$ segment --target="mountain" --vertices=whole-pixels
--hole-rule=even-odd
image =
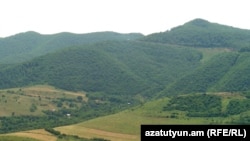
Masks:
[[[61,33],[50,35],[44,35],[34,32],[23,33],[0,39],[0,89],[4,89],[0,94],[3,111],[8,110],[9,117],[0,117],[2,126],[1,133],[38,128],[53,127],[61,125],[66,125],[87,120],[86,125],[90,125],[94,129],[103,128],[107,131],[112,131],[123,133],[136,134],[140,132],[137,125],[150,123],[157,124],[161,123],[214,124],[249,124],[250,72],[250,35],[249,31],[206,21],[201,19],[195,19],[171,30],[146,36],[139,34],[122,34],[111,32],[103,32],[84,34]],[[10,107],[4,108],[13,102],[20,106],[30,107],[30,112],[45,106],[51,107],[52,103],[59,107],[58,111],[50,110],[44,111],[44,116],[25,116],[21,117]],[[34,88],[34,85],[45,85],[53,86],[62,97],[57,97],[55,92],[45,87],[50,93],[43,91],[37,95],[32,89],[28,94],[24,87]],[[87,101],[82,101],[82,96],[75,93],[67,92],[76,96],[72,99],[66,95],[64,90],[83,92]],[[88,120],[96,117],[114,113],[130,107],[132,108],[121,113],[94,120]],[[65,127],[78,130],[83,127],[78,125]],[[29,104],[23,97],[29,97]],[[71,114],[70,118],[65,115]],[[46,105],[45,101],[51,103]]]
[[[186,46],[193,47],[214,48],[216,47],[238,49],[244,47],[249,47],[250,37],[250,30],[246,30],[232,27],[210,22],[202,19],[195,19],[182,25],[174,28],[169,31],[164,32],[160,33],[155,33],[148,36],[142,39],[144,41],[171,44]]]
[[[248,52],[238,53],[240,52],[229,52],[227,53],[223,53],[215,56],[206,63],[203,64],[196,68],[194,71],[178,80],[174,83],[169,86],[161,92],[161,95],[186,94],[196,92],[206,93],[207,92],[237,92],[250,91],[250,78],[249,74],[250,66],[250,53]]]
[[[200,60],[202,56],[200,52],[192,49],[153,43],[148,43],[137,41],[106,41],[93,44],[72,47],[59,51],[45,55],[24,63],[16,65],[0,70],[0,87],[3,88],[18,87],[27,85],[42,84],[49,84],[66,90],[79,91],[83,90],[88,92],[92,92],[98,94],[107,95],[128,96],[143,95],[147,97],[151,97],[167,85],[171,84],[175,79],[183,76],[194,69],[200,64]]]
[[[15,63],[25,62],[26,61],[39,56],[65,48],[71,46],[81,45],[86,44],[93,43],[101,41],[114,40],[132,40],[143,37],[143,35],[138,33],[122,34],[117,33],[113,32],[97,32],[84,34],[62,33],[55,34],[49,35],[44,35],[31,31],[30,32],[20,33],[9,37],[3,38],[0,39],[0,64]]]
[[[0,74],[0,88],[7,88],[38,84],[48,84],[63,89],[75,91],[86,91],[96,96],[110,95],[119,97],[122,96],[134,96],[155,97],[158,93],[162,96],[177,94],[198,92],[215,91],[246,91],[250,90],[250,77],[247,72],[250,70],[249,53],[249,47],[244,46],[249,44],[250,34],[249,30],[244,30],[209,22],[201,19],[195,19],[171,30],[166,32],[153,34],[148,36],[144,36],[140,34],[120,34],[112,32],[108,32],[92,33],[80,35],[68,33],[63,33],[51,35],[43,35],[33,32],[23,33],[6,38],[0,39],[1,43],[12,44],[16,49],[12,56],[8,49],[4,50],[9,56],[1,56],[3,62],[20,62],[28,59],[32,59],[19,64],[7,65],[1,65]],[[16,59],[21,56],[25,56],[25,59]],[[16,45],[20,46],[20,51]],[[224,51],[218,51],[219,48]]]
[[[209,88],[215,85],[221,80],[222,80],[225,74],[234,66],[236,61],[238,57],[238,54],[233,52],[228,52],[230,53],[223,53],[216,56],[215,56],[207,62],[201,65],[196,69],[194,71],[178,80],[169,87],[164,91],[163,90],[162,94],[171,94],[169,95],[178,94],[186,94],[194,92],[203,92],[203,93],[207,92]]]

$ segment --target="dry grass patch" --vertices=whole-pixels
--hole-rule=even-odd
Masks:
[[[127,134],[118,133],[112,132],[101,130],[91,128],[87,128],[79,125],[73,125],[71,126],[57,127],[56,130],[60,131],[60,132],[65,134],[76,135],[80,137],[87,138],[102,138],[107,139],[113,141],[139,141],[139,136]]]
[[[39,129],[37,130],[33,130],[20,132],[5,134],[8,135],[14,136],[27,137],[32,138],[42,141],[57,141],[57,137],[56,137],[53,135],[49,133],[43,129]]]

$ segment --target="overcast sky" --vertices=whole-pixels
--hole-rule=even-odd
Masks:
[[[4,37],[27,31],[35,31],[44,34],[52,34],[61,32],[84,33],[103,31],[113,31],[123,33],[139,32],[145,35],[152,33],[165,31],[196,18],[202,18],[211,22],[223,24],[245,29],[250,29],[250,0],[0,0],[0,37]]]

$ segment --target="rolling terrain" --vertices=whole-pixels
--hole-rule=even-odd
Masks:
[[[205,95],[200,93],[187,95],[180,95],[177,97],[168,97],[151,101],[128,109],[115,114],[105,116],[86,121],[79,123],[71,125],[63,126],[54,128],[55,130],[68,135],[73,135],[81,137],[90,139],[95,137],[109,140],[126,141],[136,141],[140,140],[140,124],[186,124],[184,125],[192,124],[233,124],[231,123],[241,124],[245,119],[245,122],[249,122],[250,110],[248,106],[242,111],[238,114],[238,108],[232,109],[231,106],[233,103],[233,106],[236,101],[240,104],[249,103],[249,94],[243,93],[220,93],[208,93]],[[29,137],[35,136],[37,133],[36,129],[31,131],[20,132],[8,134],[9,135]],[[44,137],[42,138],[46,138],[49,134],[44,131],[39,131],[39,133],[43,133]],[[188,105],[187,107],[186,103],[190,103],[190,101],[193,103]],[[213,111],[218,114],[211,114],[212,110]],[[206,108],[205,112],[203,108]],[[55,137],[50,135],[52,138]],[[214,109],[218,109],[217,111]],[[201,101],[203,104],[202,106]]]
[[[230,105],[237,101],[242,104],[245,102],[249,103],[249,98],[246,98],[246,95],[237,93],[210,93],[205,95],[197,94],[185,95],[181,95],[177,97],[169,97],[161,99],[151,101],[139,106],[128,109],[119,113],[98,118],[80,123],[73,125],[59,127],[55,128],[57,130],[63,133],[76,135],[88,137],[97,137],[104,138],[112,140],[117,140],[115,137],[116,134],[123,134],[123,136],[119,136],[120,141],[136,141],[140,140],[140,124],[186,124],[184,125],[192,124],[229,124],[234,123],[239,124],[243,124],[244,120],[249,124],[250,110],[250,106],[240,113],[235,113],[238,109],[231,109]],[[217,107],[218,109],[217,114],[212,114]],[[188,108],[186,103],[190,105]],[[103,132],[108,132],[105,134],[101,133]],[[191,100],[192,104],[189,104]],[[201,104],[202,101],[204,105]],[[204,109],[201,107],[204,106]],[[214,101],[219,100],[216,102]]]
[[[241,49],[239,48],[249,47],[250,37],[250,32],[249,30],[241,29],[229,26],[222,25],[217,23],[212,23],[206,20],[202,19],[195,19],[193,20],[188,22],[180,26],[176,27],[173,28],[169,31],[158,33],[154,33],[143,38],[141,39],[144,41],[161,43],[168,44],[182,45],[184,46],[202,48],[229,48],[237,50]]]
[[[6,89],[0,90],[0,98],[1,96],[0,103],[0,115],[3,116],[14,116],[29,115],[33,115],[37,116],[42,115],[44,110],[55,110],[62,109],[63,107],[67,108],[71,108],[74,109],[74,107],[70,107],[69,104],[71,103],[62,102],[62,106],[59,107],[57,101],[63,98],[68,99],[77,99],[78,96],[82,97],[83,101],[87,101],[86,94],[82,92],[82,93],[71,92],[58,89],[55,89],[54,87],[43,85],[36,85],[38,86],[23,87],[10,89]],[[81,104],[75,102],[75,106]]]
[[[103,32],[84,34],[61,33],[52,35],[44,35],[34,32],[23,33],[0,39],[0,124],[0,138],[12,140],[20,140],[29,136],[35,140],[45,140],[48,136],[51,140],[62,141],[70,140],[75,141],[103,141],[107,140],[126,141],[138,141],[140,137],[140,124],[250,124],[250,78],[249,74],[250,66],[250,31],[214,23],[201,19],[195,19],[168,31],[145,36],[137,33],[123,34],[112,32]],[[36,132],[42,132],[41,137],[35,138]]]
[[[60,50],[68,47],[73,46],[88,44],[102,41],[117,40],[132,40],[143,37],[143,35],[138,33],[124,34],[117,33],[113,32],[98,32],[82,34],[76,34],[64,32],[62,33],[47,35],[43,35],[36,32],[30,31],[28,32],[20,33],[15,35],[0,39],[0,64],[18,63],[27,61],[36,57]]]

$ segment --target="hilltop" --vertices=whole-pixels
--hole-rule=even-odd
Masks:
[[[7,53],[7,57],[3,55],[2,61],[5,62],[0,70],[0,88],[10,88],[26,86],[26,85],[47,84],[63,89],[74,91],[84,91],[88,92],[90,97],[97,98],[112,99],[118,101],[142,100],[159,96],[196,92],[217,91],[246,91],[250,90],[249,79],[247,71],[249,68],[249,47],[250,31],[214,23],[201,19],[195,19],[163,33],[157,33],[146,36],[137,33],[125,34],[121,34],[113,32],[102,32],[79,35],[70,33],[62,33],[50,35],[44,35],[34,32],[21,33],[16,35],[1,39],[1,43],[6,43],[0,49],[5,50],[9,42],[15,47],[21,49],[21,51],[15,50],[18,55],[14,53]],[[30,58],[26,61],[20,59],[16,59],[20,55]],[[19,61],[23,63],[6,65],[11,62],[13,63]]]
[[[139,131],[138,126],[143,123],[155,123],[212,124],[249,124],[250,62],[250,31],[214,23],[201,19],[195,19],[168,31],[145,36],[139,33],[121,34],[113,32],[103,32],[84,34],[61,33],[50,35],[44,35],[34,32],[23,33],[0,39],[0,89],[0,102],[7,111],[2,110],[0,133],[40,128],[50,128],[82,122],[79,124],[56,128],[64,133],[70,134],[80,127],[84,127],[84,131],[89,129],[135,140]],[[29,90],[37,86],[49,86],[51,93],[47,93]],[[50,100],[44,98],[43,102],[51,107],[42,106],[39,97],[33,95],[50,96]],[[24,112],[18,112],[12,106],[5,107],[12,102],[15,107],[19,106]],[[55,113],[48,109],[52,107],[59,107]],[[18,103],[20,99],[26,101],[27,105]],[[72,113],[71,117],[67,119],[66,113]],[[84,92],[83,97],[75,95]],[[69,99],[66,93],[73,93]],[[109,114],[114,114],[106,117],[99,117]],[[57,97],[51,97],[56,93]],[[83,136],[89,136],[84,132]],[[100,134],[100,138],[106,138]]]
[[[215,48],[229,48],[238,50],[239,49],[245,47],[249,47],[250,37],[250,30],[241,29],[223,25],[216,23],[212,23],[206,20],[200,19],[195,19],[193,20],[188,22],[180,26],[173,28],[169,31],[159,33],[155,33],[147,36],[142,39],[143,41],[154,42],[172,44],[187,46],[192,47]]]
[[[92,92],[92,96],[94,95],[103,96],[107,94],[110,95],[117,95],[117,99],[121,100],[125,97],[131,97],[137,95],[142,95],[148,97],[154,97],[153,93],[159,91],[158,89],[163,88],[168,85],[188,72],[191,71],[199,65],[201,57],[201,53],[195,50],[186,48],[181,48],[173,46],[156,44],[157,43],[147,43],[135,41],[106,41],[88,45],[73,47],[39,57],[27,62],[9,67],[0,71],[1,76],[0,80],[1,88],[21,87],[22,86],[38,84],[48,84],[62,89],[74,91],[81,91]]]
[[[132,40],[143,37],[143,35],[138,33],[122,34],[114,32],[98,32],[82,34],[77,34],[64,32],[62,33],[48,35],[44,35],[33,31],[21,33],[15,35],[0,39],[0,64],[18,63],[27,61],[36,57],[44,55],[48,53],[54,52],[68,47],[73,46],[88,44],[102,41],[117,40]]]

